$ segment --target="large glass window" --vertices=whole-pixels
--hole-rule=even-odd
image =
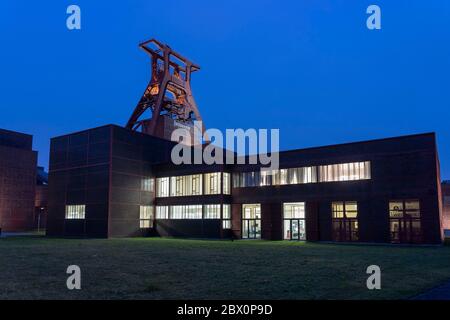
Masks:
[[[242,239],[261,239],[261,208],[260,204],[244,204],[242,208]]]
[[[363,162],[346,163],[327,165],[319,166],[319,181],[322,182],[348,181],[369,179],[371,178],[370,165],[370,161]]]
[[[299,168],[293,168],[268,171],[245,172],[239,173],[235,173],[233,177],[233,183],[234,187],[249,187],[264,186],[279,185],[294,184],[313,183],[317,182],[317,167],[301,167]]]
[[[305,202],[298,202],[296,203],[283,203],[283,216],[284,240],[306,240],[306,234],[305,211]]]
[[[204,183],[205,187],[205,194],[208,195],[216,194],[220,194],[221,182],[221,174],[220,172],[216,172],[214,173],[208,173],[204,175],[205,181]]]
[[[169,217],[169,207],[167,206],[156,206],[156,219],[168,219]]]
[[[209,195],[221,194],[221,190],[223,187],[223,194],[231,194],[231,175],[228,173],[223,173],[223,180],[221,172],[213,172],[215,173],[198,174],[181,176],[177,176],[161,178],[157,178],[157,197],[168,197],[169,195],[172,197],[180,196]]]
[[[358,226],[358,207],[356,201],[347,201],[345,202],[332,202],[332,236],[334,241],[343,241],[347,242],[352,241],[359,241]]]
[[[153,206],[140,206],[140,228],[149,228],[153,227]]]
[[[225,172],[223,174],[223,194],[231,194],[231,187],[230,174]]]
[[[67,205],[66,207],[66,211],[65,218],[70,220],[75,219],[73,220],[81,219],[85,219],[85,205]]]
[[[317,171],[316,173],[317,168],[315,167],[302,167],[300,168],[291,168],[287,169],[287,175],[286,179],[288,184],[300,184],[313,183],[317,182]]]
[[[170,178],[171,186],[171,190],[170,195],[173,196],[182,196],[184,193],[184,177],[182,176],[175,176],[177,177],[172,177]]]
[[[157,178],[157,197],[168,197],[169,195],[169,177],[165,177],[161,178]]]
[[[197,175],[175,176],[170,178],[171,184],[171,191],[170,196],[183,196],[202,195],[202,180],[200,174],[195,174]]]
[[[201,174],[197,174],[195,175],[191,175],[190,181],[188,181],[188,185],[192,186],[191,187],[190,194],[193,195],[201,195],[202,193],[202,176]]]
[[[231,229],[231,220],[223,220],[222,224],[222,228],[225,229]]]
[[[202,219],[202,205],[178,205],[174,206],[170,206],[170,219]]]
[[[146,177],[141,180],[141,190],[146,191],[153,192],[154,190],[154,180],[155,179]]]
[[[270,171],[261,171],[260,174],[260,186],[268,186],[272,185],[272,172]]]
[[[223,204],[223,210],[222,214],[223,224],[223,229],[231,229],[231,205],[229,204]]]
[[[204,219],[220,219],[220,204],[209,204],[204,206],[205,208],[205,212]]]
[[[364,162],[360,162],[324,165],[318,167],[314,166],[308,167],[292,168],[269,171],[245,172],[233,174],[233,187],[244,187],[267,186],[275,185],[298,184],[322,182],[346,181],[371,179],[370,160]]]
[[[223,219],[223,228],[227,229],[231,228],[231,204],[223,204],[223,206],[219,204],[209,204],[207,205],[186,205],[164,206],[156,206],[156,219]],[[221,206],[222,208],[222,218],[221,215]],[[203,214],[201,213],[203,208]]]
[[[418,243],[422,242],[422,238],[420,204],[419,200],[399,200],[397,201],[390,201],[389,204],[390,228],[391,242],[396,243]]]
[[[252,187],[259,186],[260,184],[260,172],[243,172],[241,173],[236,173],[235,175],[234,184],[235,182],[234,187]]]

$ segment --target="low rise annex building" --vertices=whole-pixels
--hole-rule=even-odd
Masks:
[[[438,157],[434,132],[430,133],[279,152],[280,169],[269,175],[260,171],[260,165],[239,164],[229,165],[174,165],[169,158],[174,142],[113,125],[109,125],[51,139],[49,182],[49,200],[47,230],[49,236],[117,237],[152,236],[286,240],[397,243],[418,243],[439,244],[443,239],[442,199]]]

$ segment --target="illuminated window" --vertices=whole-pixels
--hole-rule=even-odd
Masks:
[[[261,239],[261,208],[260,204],[244,204],[242,207],[242,239]]]
[[[278,184],[283,185],[288,184],[288,169],[280,169],[279,172]]]
[[[234,173],[233,178],[233,186],[237,188],[242,187],[268,186],[294,184],[301,184],[321,182],[346,181],[371,179],[370,164],[369,160],[364,162],[360,162],[337,164],[318,166],[304,167],[284,169],[269,171],[265,171]],[[318,172],[320,178],[318,181]]]
[[[162,178],[157,178],[157,197],[168,197],[169,195],[169,177],[166,177]]]
[[[143,178],[141,181],[141,190],[146,191],[153,192],[154,188],[154,179],[150,178]]]
[[[389,206],[390,228],[391,242],[396,243],[420,243],[422,239],[420,203],[418,200],[401,200],[397,201],[390,201]]]
[[[291,168],[287,169],[287,184],[300,184],[313,183],[317,182],[317,178],[316,167],[301,167],[299,168]]]
[[[153,227],[153,207],[151,206],[140,206],[140,227],[141,229],[145,228],[149,228]]]
[[[303,202],[299,202],[297,203],[284,203],[283,206],[283,213],[284,219],[304,219],[305,217],[305,203]]]
[[[230,174],[225,172],[223,174],[223,194],[231,194],[231,187]]]
[[[229,204],[223,204],[222,213],[223,224],[222,225],[223,229],[231,229],[231,205]]]
[[[202,205],[178,205],[174,206],[170,206],[170,219],[202,219]]]
[[[170,196],[183,196],[202,195],[202,180],[200,174],[195,174],[197,175],[175,176],[170,178],[171,184],[170,190],[171,190]]]
[[[305,209],[305,202],[299,202],[297,203],[283,203],[283,220],[284,240],[306,240],[306,232]]]
[[[235,173],[233,176],[233,186],[236,187],[252,187],[259,186],[260,184],[260,173],[258,172],[245,172],[241,173]]]
[[[233,187],[236,188],[242,187],[241,183],[242,181],[242,174],[240,173],[234,173],[232,177],[233,177]]]
[[[358,207],[356,201],[349,201],[345,202],[332,202],[332,233],[334,241],[358,241],[359,237],[358,230]]]
[[[208,173],[204,175],[205,179],[205,194],[208,195],[216,194],[220,194],[221,181],[220,180],[221,173],[219,172],[215,172],[217,173]]]
[[[191,195],[201,195],[202,193],[202,175],[198,174],[191,176],[191,184],[190,182],[191,188]]]
[[[370,161],[363,162],[346,163],[327,165],[319,166],[319,174],[320,182],[350,181],[354,180],[358,180],[371,179],[370,166]]]
[[[222,223],[222,228],[225,229],[231,229],[231,220],[223,220]]]
[[[223,204],[223,219],[229,219],[227,220],[231,219],[231,205],[229,204]]]
[[[85,205],[67,205],[66,208],[66,213],[65,218],[69,220],[72,220],[85,219]]]
[[[270,171],[261,171],[260,174],[260,186],[267,186],[272,185],[272,172]]]
[[[167,206],[156,206],[156,219],[168,219],[169,217],[169,207]]]
[[[220,219],[220,204],[209,204],[204,206],[205,208],[205,213],[204,218],[207,219]]]
[[[172,177],[170,178],[171,182],[171,191],[170,195],[173,196],[182,196],[184,193],[184,185],[183,180],[184,180],[182,176],[175,176],[177,177]]]
[[[313,183],[317,182],[317,167],[302,167],[298,168],[293,168],[268,171],[247,172],[239,173],[235,173],[233,176],[233,187],[247,187],[264,186],[281,185],[294,184]]]

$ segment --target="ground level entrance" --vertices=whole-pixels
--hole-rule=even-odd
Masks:
[[[261,208],[260,204],[244,204],[242,210],[242,239],[261,239]]]
[[[299,202],[295,203],[283,203],[283,239],[288,240],[306,240],[306,234],[305,211],[305,202]]]

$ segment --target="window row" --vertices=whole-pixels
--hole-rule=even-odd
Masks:
[[[251,187],[277,185],[300,184],[323,182],[345,181],[371,179],[370,165],[370,161],[364,162],[359,162],[338,164],[318,166],[283,169],[268,171],[262,171],[235,173],[233,176],[233,187]]]
[[[345,181],[360,180],[371,179],[370,161],[361,162],[347,163],[327,165],[319,166],[319,173],[318,171],[319,178],[319,182],[328,182]]]
[[[391,242],[396,243],[420,243],[422,239],[420,204],[419,200],[402,200],[398,201],[389,201],[389,214],[390,236]],[[357,202],[353,201],[347,202],[332,202],[332,217],[333,241],[359,241],[358,212],[358,207]]]
[[[231,229],[231,204],[207,204],[205,205],[188,205],[156,206],[155,215],[153,206],[140,206],[140,228],[152,228],[154,219],[222,219],[223,229]],[[389,202],[389,222],[391,243],[420,243],[422,239],[420,202],[416,200],[398,200]],[[359,241],[358,206],[357,201],[337,201],[331,203],[332,237],[334,241]],[[283,203],[283,238],[290,240],[306,240],[305,202],[296,202],[294,203]],[[261,238],[261,221],[262,217],[260,204],[243,204],[242,209],[242,238]],[[66,205],[65,218],[71,220],[86,219],[86,205]]]
[[[316,177],[316,167],[304,167],[300,168],[296,168],[284,169],[269,171],[244,172],[240,173],[235,173],[233,176],[233,187],[254,187],[259,186],[282,185],[289,184],[310,183],[317,182]]]
[[[389,201],[390,231],[390,238],[392,243],[420,243],[422,235],[420,217],[420,204],[418,200]],[[358,209],[358,203],[355,201],[340,201],[331,203],[332,221],[332,241],[350,242],[359,240]],[[297,202],[295,203],[283,203],[283,239],[288,240],[306,240],[305,202]],[[242,209],[242,239],[257,239],[261,238],[261,204],[243,204]]]
[[[230,174],[224,172],[222,177],[222,173],[218,172],[213,173],[199,174],[190,175],[157,178],[156,182],[157,190],[156,197],[167,197],[204,195],[209,195],[220,194],[223,187],[223,194],[231,194]]]
[[[206,205],[185,205],[163,206],[156,206],[156,219],[221,219],[221,204],[208,204]],[[231,206],[228,204],[222,204],[222,220],[224,221],[223,226],[225,230],[231,228]]]

